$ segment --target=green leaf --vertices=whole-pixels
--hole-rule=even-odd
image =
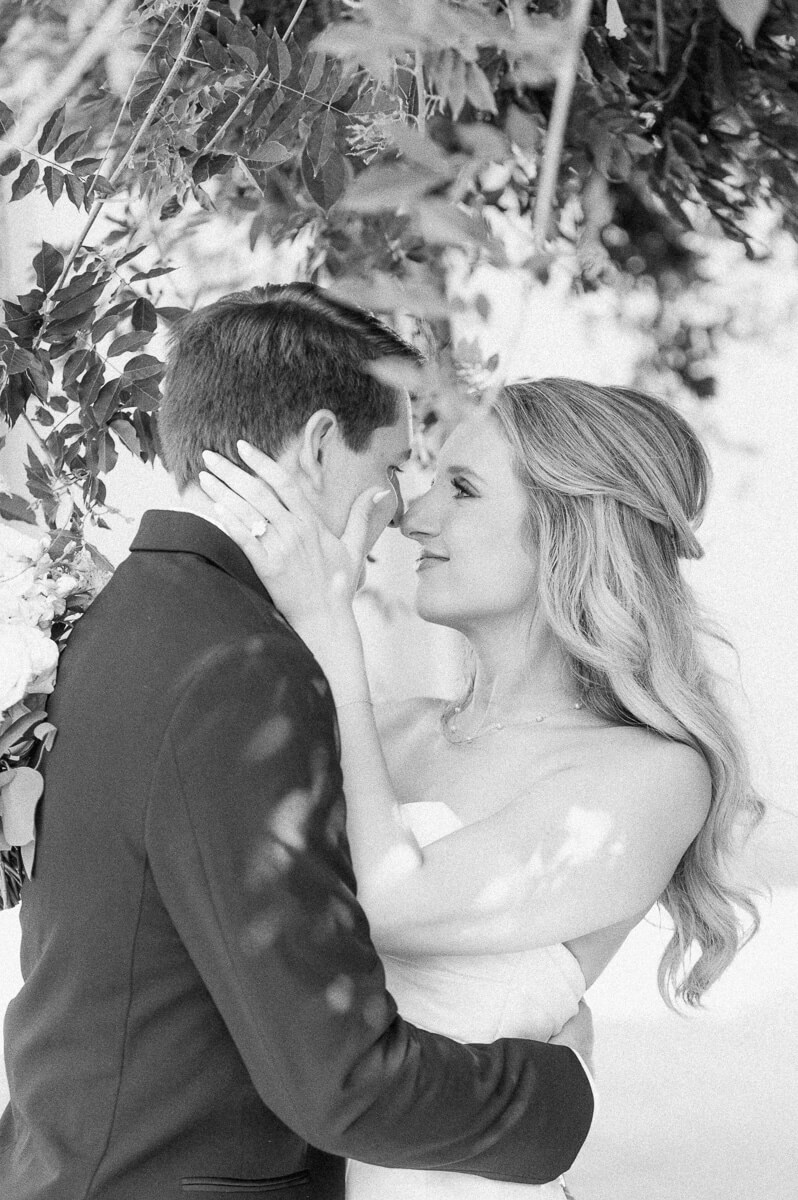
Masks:
[[[79,317],[85,317],[83,324],[89,323],[93,317],[96,304],[107,286],[104,280],[79,293],[68,300],[56,304],[49,317],[52,323],[70,322]]]
[[[276,164],[284,162],[291,157],[291,152],[283,145],[276,141],[267,141],[264,145],[253,151],[250,151],[247,157],[248,161]]]
[[[158,306],[156,309],[157,314],[168,323],[172,323],[181,319],[191,310],[182,307],[172,306]]]
[[[303,181],[308,192],[317,205],[325,211],[329,210],[344,193],[349,177],[349,172],[346,161],[337,149],[333,149],[323,169],[317,176],[314,172],[312,163],[306,151],[301,158],[301,172]]]
[[[218,40],[207,33],[201,31],[198,36],[205,58],[212,70],[223,72],[230,70],[230,57],[228,53]]]
[[[37,365],[37,361],[34,355],[29,351],[19,347],[15,346],[10,356],[6,361],[6,368],[9,375],[20,374],[28,370]]]
[[[64,363],[62,375],[62,386],[66,388],[70,387],[76,380],[88,364],[92,351],[85,349],[81,349],[70,354]]]
[[[273,78],[281,82],[289,77],[292,69],[292,59],[288,47],[276,31],[272,35],[267,59],[270,69]]]
[[[363,213],[400,210],[411,205],[439,182],[438,178],[426,172],[403,165],[375,165],[362,172],[348,189],[344,198],[344,206],[353,211]],[[303,175],[307,187],[307,178]]]
[[[314,121],[307,141],[306,150],[312,164],[314,175],[326,164],[335,145],[337,126],[336,116],[330,108],[321,111]]]
[[[107,351],[107,356],[112,357],[130,351],[134,351],[146,345],[152,339],[152,333],[148,331],[133,331],[133,332],[122,335],[113,340]]]
[[[119,417],[110,422],[109,427],[131,453],[137,456],[141,455],[141,443],[133,425],[125,418]]]
[[[63,191],[65,177],[63,172],[56,170],[53,166],[48,166],[44,168],[43,179],[46,192],[51,204],[54,205],[60,197]]]
[[[100,426],[106,423],[119,406],[119,395],[123,386],[123,380],[118,377],[104,383],[98,393],[97,398],[93,405],[93,414],[95,419]]]
[[[159,266],[143,272],[137,272],[131,278],[131,282],[136,282],[162,276],[172,272],[177,268],[170,266]]]
[[[48,154],[57,143],[63,130],[66,106],[63,105],[52,114],[43,127],[38,143],[38,151],[42,154]]]
[[[467,99],[476,109],[496,114],[497,110],[494,96],[488,80],[481,68],[475,63],[467,63],[465,77],[465,90]]]
[[[132,358],[124,365],[124,378],[131,380],[140,380],[157,376],[162,378],[166,366],[158,359],[152,355],[142,354]]]
[[[12,110],[0,99],[0,133],[6,135],[12,130],[16,123],[16,118]]]
[[[35,160],[30,160],[22,169],[15,180],[12,186],[10,200],[14,201],[22,199],[31,192],[38,181],[39,177],[39,163]]]
[[[310,71],[304,85],[304,90],[308,93],[314,92],[321,82],[324,73],[325,65],[327,61],[326,56],[322,53],[310,51],[310,55],[312,59]]]
[[[54,154],[54,158],[59,162],[64,162],[69,160],[74,157],[79,147],[83,145],[88,136],[88,130],[80,130],[74,132],[63,139],[55,149]]]
[[[80,208],[84,202],[85,196],[85,187],[81,181],[71,174],[65,174],[65,187],[68,198],[76,208]]]
[[[118,325],[124,312],[134,303],[135,298],[131,297],[114,305],[93,324],[91,334],[94,345],[100,341],[113,329]]]
[[[8,175],[18,167],[21,161],[21,155],[19,150],[13,149],[0,161],[0,177]]]
[[[57,249],[47,242],[43,242],[41,250],[33,259],[33,265],[38,286],[46,293],[54,287],[60,276],[64,263],[64,257]]]
[[[144,297],[140,297],[134,304],[132,315],[132,325],[134,331],[147,331],[154,332],[157,328],[158,318],[156,310],[151,301]]]
[[[26,499],[15,494],[0,494],[0,518],[7,520],[20,521],[31,524],[36,524],[36,515],[35,511]]]

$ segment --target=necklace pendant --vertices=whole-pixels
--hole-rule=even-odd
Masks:
[[[535,719],[535,723],[540,723],[544,721],[546,716],[542,715],[538,715]]]

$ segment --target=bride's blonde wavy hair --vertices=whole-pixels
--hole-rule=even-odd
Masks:
[[[724,868],[744,826],[750,828],[762,817],[764,804],[752,789],[745,749],[717,692],[716,679],[700,643],[707,636],[727,641],[704,617],[680,571],[679,558],[696,559],[704,554],[693,532],[703,516],[710,478],[709,460],[694,430],[671,406],[648,395],[623,387],[601,387],[565,378],[520,381],[504,388],[490,406],[513,452],[517,473],[529,496],[529,531],[539,561],[539,602],[592,712],[613,722],[643,726],[698,749],[708,763],[712,784],[711,806],[704,826],[684,855],[660,900],[675,928],[658,968],[659,989],[667,1004],[700,1005],[703,992],[726,970],[740,947],[759,927],[759,915],[751,893],[729,881]]]

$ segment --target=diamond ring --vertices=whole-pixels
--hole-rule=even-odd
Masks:
[[[268,528],[269,523],[267,519],[262,518],[252,526],[250,532],[254,538],[259,539],[264,536]]]

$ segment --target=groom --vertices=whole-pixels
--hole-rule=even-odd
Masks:
[[[568,1046],[509,1040],[467,1047],[413,1027],[398,1017],[359,905],[345,835],[335,715],[327,683],[309,651],[277,612],[240,549],[215,525],[197,481],[205,446],[234,459],[240,436],[280,458],[335,534],[343,531],[353,499],[370,486],[388,482],[409,453],[409,401],[362,368],[384,356],[415,357],[407,345],[365,313],[342,307],[309,285],[294,284],[228,297],[186,318],[172,342],[160,427],[164,458],[181,491],[181,510],[147,512],[127,559],[79,623],[64,654],[49,714],[59,733],[46,763],[34,877],[22,894],[24,987],[9,1007],[5,1033],[11,1102],[0,1120],[0,1191],[5,1200],[174,1200],[187,1196],[341,1200],[344,1155],[395,1167],[449,1170],[530,1184],[551,1180],[570,1165],[588,1132],[593,1110],[591,1085],[578,1057]],[[373,540],[395,512],[394,493],[373,518]]]

